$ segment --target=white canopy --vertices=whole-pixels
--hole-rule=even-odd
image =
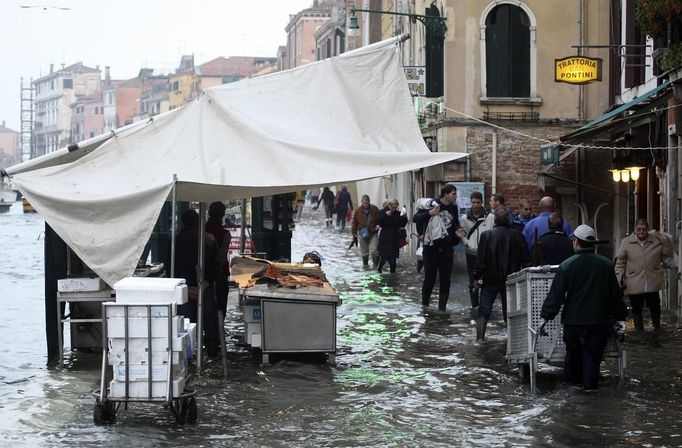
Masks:
[[[308,187],[366,179],[425,167],[465,156],[461,153],[431,153],[425,145],[418,126],[400,60],[398,39],[394,38],[344,55],[289,70],[208,89],[202,97],[184,107],[156,117],[146,123],[122,129],[93,149],[92,140],[80,158],[53,158],[43,163],[31,161],[6,170],[18,188],[47,222],[80,258],[110,285],[132,274],[164,203],[172,190],[175,174],[178,200],[214,201],[267,195],[302,190]]]

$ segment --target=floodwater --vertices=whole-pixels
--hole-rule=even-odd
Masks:
[[[379,274],[362,269],[357,250],[346,250],[351,234],[325,228],[321,213],[306,209],[294,235],[293,260],[300,260],[306,251],[317,250],[323,255],[325,271],[344,301],[338,309],[337,365],[331,366],[317,360],[281,359],[264,368],[259,357],[240,344],[242,327],[239,306],[230,303],[226,323],[230,379],[223,380],[221,361],[207,362],[205,371],[193,382],[198,392],[198,422],[192,426],[177,426],[167,410],[157,403],[134,404],[118,413],[116,424],[103,427],[92,424],[94,392],[99,386],[101,358],[98,353],[68,352],[65,369],[47,370],[44,328],[42,219],[36,215],[22,215],[19,203],[0,219],[0,299],[5,313],[0,329],[0,446],[104,446],[317,447],[384,446],[388,447],[515,446],[575,447],[580,446],[682,446],[682,362],[682,333],[666,321],[663,332],[637,334],[629,327],[627,337],[628,363],[625,382],[619,382],[614,365],[604,363],[602,387],[592,394],[560,383],[561,366],[544,366],[538,376],[538,393],[534,396],[505,359],[506,337],[498,303],[486,343],[475,344],[468,307],[463,264],[456,265],[448,313],[442,314],[420,307],[420,276],[413,260],[402,257],[396,274]]]

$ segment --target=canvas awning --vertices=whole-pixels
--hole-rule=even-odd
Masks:
[[[577,144],[588,140],[609,132],[615,132],[619,130],[625,130],[635,125],[637,121],[643,118],[648,119],[651,113],[659,106],[667,101],[672,89],[669,81],[666,80],[661,84],[630,101],[625,103],[576,130],[561,137],[560,142],[567,144]],[[630,113],[627,116],[621,116],[626,113]]]
[[[425,145],[418,126],[401,63],[398,37],[335,57],[289,70],[212,88],[191,104],[114,134],[76,160],[52,160],[40,169],[26,169],[26,163],[7,169],[16,186],[56,232],[83,261],[110,285],[132,274],[164,203],[175,184],[178,200],[211,201],[261,196],[300,190],[315,186],[372,178],[416,169],[464,157],[463,153],[431,153]],[[27,162],[40,167],[40,160]]]

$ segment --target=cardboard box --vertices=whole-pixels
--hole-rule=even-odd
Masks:
[[[128,397],[133,398],[147,398],[149,390],[147,381],[139,382],[128,382],[129,391],[128,392]],[[125,382],[111,380],[109,387],[109,398],[125,398]],[[152,381],[152,398],[165,398],[168,386],[166,381]],[[180,395],[184,392],[186,381],[186,376],[172,380],[172,389],[174,398]]]
[[[146,381],[148,380],[149,370],[149,365],[130,365],[128,369],[129,377],[129,382]],[[168,377],[169,371],[169,365],[151,365],[152,377],[152,381],[160,381],[165,382]],[[113,380],[125,382],[126,378],[126,365],[119,365],[117,366],[113,366]],[[186,359],[184,364],[173,364],[172,368],[173,378],[181,378],[186,376]]]
[[[128,318],[128,338],[144,338],[148,337],[148,318]],[[107,328],[107,338],[125,338],[125,318],[106,318]],[[168,317],[163,318],[151,318],[151,338],[168,338]],[[171,335],[173,338],[179,336],[179,330],[183,328],[182,316],[171,317],[172,324]]]
[[[179,305],[186,303],[188,298],[187,287],[185,283],[185,279],[177,278],[143,277],[127,277],[114,284],[117,303],[134,304],[164,303],[173,302]]]
[[[108,318],[124,318],[127,308],[116,302],[106,302],[106,312]],[[148,308],[147,306],[137,305],[135,306],[127,305],[128,318],[146,318]],[[168,316],[168,304],[163,305],[151,305],[151,316],[154,318],[164,318]],[[173,317],[177,315],[177,306],[175,303],[171,303],[171,316]]]
[[[104,290],[106,286],[104,282],[101,278],[98,277],[94,278],[74,278],[58,279],[58,292],[86,292],[99,291]]]

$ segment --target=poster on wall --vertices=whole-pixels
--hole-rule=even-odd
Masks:
[[[480,192],[483,196],[483,206],[486,206],[486,199],[484,195],[485,182],[448,182],[457,188],[457,205],[460,214],[464,214],[471,206],[470,197],[471,193],[475,191]]]

